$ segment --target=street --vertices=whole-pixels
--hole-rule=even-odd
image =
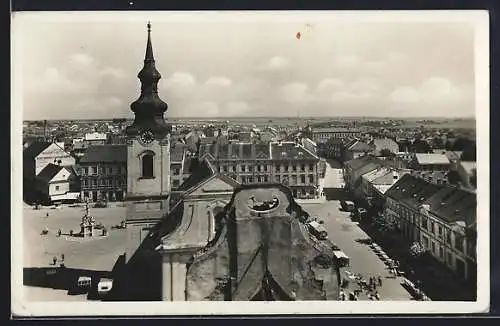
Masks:
[[[327,230],[329,239],[350,257],[351,265],[347,269],[354,273],[361,273],[366,280],[371,276],[381,275],[383,282],[383,286],[378,289],[381,300],[412,300],[411,295],[400,285],[401,277],[394,278],[389,272],[386,266],[367,244],[362,241],[370,237],[354,222],[350,220],[348,212],[339,211],[340,205],[339,201],[328,201],[321,204],[310,204],[304,203],[300,205],[312,216],[317,217],[324,221],[324,226]],[[350,290],[358,287],[351,281]],[[342,269],[343,276],[346,276],[345,269]],[[364,295],[360,300],[368,300]]]

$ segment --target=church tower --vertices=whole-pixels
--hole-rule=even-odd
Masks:
[[[164,114],[169,106],[159,98],[157,86],[161,76],[155,66],[151,37],[151,25],[148,21],[147,28],[148,35],[143,69],[137,74],[141,84],[141,93],[138,99],[131,104],[131,109],[134,113],[135,118],[132,124],[126,128],[127,144],[127,211],[126,222],[128,235],[126,261],[130,259],[147,235],[150,228],[156,224],[168,211],[170,190],[170,140],[171,126],[164,120]]]

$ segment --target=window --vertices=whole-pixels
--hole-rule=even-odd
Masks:
[[[461,234],[455,233],[455,248],[460,251],[462,252],[464,251],[464,247],[463,242],[464,242],[464,238]]]
[[[223,172],[227,172],[228,169],[227,166],[224,165],[223,168]]]
[[[443,247],[440,246],[439,249],[439,256],[442,260],[444,257],[444,252]]]
[[[58,191],[59,191],[59,186],[55,186],[55,190]]]
[[[114,173],[113,172],[113,171],[112,167],[108,167],[107,169],[107,173],[110,174]]]
[[[435,253],[436,251],[436,247],[435,242],[431,242],[431,249],[432,253]]]
[[[451,231],[447,230],[446,233],[446,240],[447,244],[451,245]]]
[[[430,227],[429,231],[432,233],[436,232],[435,231],[434,222],[432,221],[430,221]]]
[[[443,232],[443,229],[441,225],[438,225],[438,235],[441,236],[442,236]]]
[[[427,217],[422,217],[421,221],[421,225],[423,229],[427,229],[427,223],[428,221]]]
[[[264,182],[266,182],[266,184],[269,180],[268,176],[266,174],[264,177]]]
[[[313,175],[309,175],[309,183],[312,184],[314,183],[314,176]]]
[[[267,172],[268,170],[267,165],[264,165],[263,168],[264,172]]]
[[[252,172],[253,171],[253,167],[254,166],[250,165],[248,167],[248,172]]]
[[[281,182],[280,177],[280,175],[276,175],[276,182],[279,183]]]
[[[257,165],[257,172],[261,172],[261,166],[259,165]]]
[[[235,166],[234,164],[231,168],[232,173],[233,172],[236,172],[237,170],[236,164]]]
[[[297,169],[296,165],[292,165],[292,171],[295,172],[296,172],[296,167]]]
[[[297,184],[297,176],[296,175],[292,175],[292,184],[295,185]]]
[[[300,182],[303,184],[305,184],[305,179],[306,181],[305,175],[302,175],[300,176],[301,180]]]
[[[241,170],[242,172],[246,172],[246,166],[245,165],[241,165]]]
[[[88,175],[88,169],[89,168],[85,167],[83,169],[83,175]]]
[[[253,183],[253,178],[254,177],[250,176],[248,178],[248,183]]]
[[[179,180],[173,180],[173,187],[175,188],[179,187]]]
[[[301,171],[305,171],[305,164],[301,164]]]
[[[97,181],[98,180],[94,179],[92,181],[92,186],[96,186],[97,185]]]
[[[280,165],[278,164],[275,165],[275,169],[278,173],[280,170]]]
[[[422,236],[423,247],[426,249],[429,247],[429,240],[426,236]]]
[[[449,266],[452,266],[453,265],[452,258],[452,254],[449,252],[447,252],[447,262]]]
[[[309,170],[312,171],[314,170],[314,164],[310,164],[309,166]]]
[[[145,178],[153,178],[153,155],[151,154],[147,154],[142,157],[142,177]]]

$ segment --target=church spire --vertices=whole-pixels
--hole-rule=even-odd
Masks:
[[[143,68],[140,71],[137,76],[141,83],[141,93],[139,98],[131,104],[131,109],[135,115],[135,119],[133,124],[127,128],[127,134],[134,135],[142,130],[147,129],[162,134],[169,129],[164,119],[164,112],[168,109],[168,105],[159,98],[158,93],[158,83],[161,78],[161,75],[156,68],[155,63],[151,38],[151,23],[148,21],[147,28],[148,34]]]
[[[149,21],[147,25],[148,36],[146,49],[145,62],[148,61],[152,61],[154,64],[154,59],[152,46],[151,39],[151,24]]]

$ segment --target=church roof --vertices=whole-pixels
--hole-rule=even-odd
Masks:
[[[290,190],[286,186],[275,184],[265,185],[242,185],[236,189],[229,204],[224,209],[223,226],[218,229],[216,237],[211,243],[196,253],[188,264],[187,281],[188,300],[225,300],[236,301],[259,300],[339,300],[340,275],[331,242],[318,239],[308,234],[308,229],[306,224],[307,214],[294,200]],[[294,282],[294,275],[301,275],[301,281]],[[218,264],[216,269],[206,269],[214,264]],[[284,233],[277,230],[291,230]],[[300,263],[294,261],[299,257]],[[238,239],[235,243],[230,239]]]

